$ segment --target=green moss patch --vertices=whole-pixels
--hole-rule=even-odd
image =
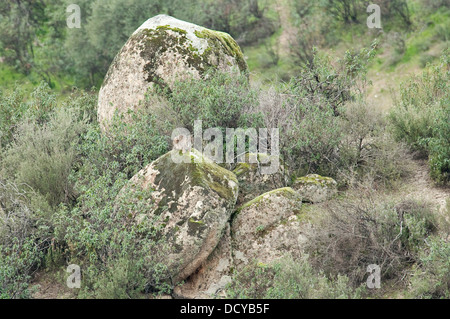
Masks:
[[[337,185],[336,184],[335,180],[329,177],[325,177],[315,174],[311,174],[306,176],[298,178],[294,181],[294,185],[311,185],[311,184],[323,187],[333,186]]]
[[[234,201],[235,192],[229,184],[231,180],[237,187],[238,183],[234,174],[212,162],[203,158],[200,152],[192,148],[191,152],[184,153],[184,156],[189,156],[190,163],[173,163],[171,155],[173,151],[166,154],[155,162],[155,168],[160,172],[155,179],[155,185],[163,183],[167,197],[173,198],[175,201],[188,187],[195,186],[200,186],[207,190],[215,192],[222,198],[228,201]],[[194,162],[196,158],[204,159],[199,163]],[[186,176],[190,180],[190,184],[185,182]]]
[[[233,38],[228,34],[223,32],[210,30],[208,29],[204,29],[200,31],[195,31],[195,35],[200,38],[207,39],[208,43],[211,48],[215,48],[222,49],[218,46],[220,46],[225,50],[227,54],[235,58],[237,62],[239,68],[241,72],[246,72],[248,69],[248,67],[242,52],[239,46]],[[203,54],[207,54],[206,50]]]
[[[242,205],[242,206],[238,208],[237,212],[239,212],[248,207],[254,205],[256,205],[266,200],[272,196],[270,195],[283,196],[287,198],[295,200],[299,199],[296,191],[289,187],[283,187],[285,188],[281,188],[270,191],[265,193]]]

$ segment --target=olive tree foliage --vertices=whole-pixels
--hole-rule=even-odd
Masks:
[[[326,7],[331,14],[339,20],[343,21],[345,23],[357,23],[358,21],[359,14],[363,13],[362,12],[363,1],[359,0],[329,0],[324,3]]]
[[[71,67],[70,72],[75,75],[77,82],[82,86],[99,86],[110,64],[114,57],[133,32],[144,22],[150,17],[164,12],[163,5],[166,1],[156,0],[149,1],[143,0],[98,0],[96,1],[80,1],[77,3],[81,9],[81,28],[68,29],[64,43],[64,47],[67,53],[66,60]]]
[[[336,20],[344,22],[345,24],[358,23],[366,17],[366,8],[371,4],[376,4],[380,6],[381,12],[384,19],[400,18],[401,21],[407,26],[411,25],[410,14],[410,9],[406,0],[376,0],[372,1],[360,0],[326,0],[322,2],[326,9]]]
[[[6,62],[27,74],[32,66],[32,61],[34,53],[33,42],[40,28],[40,21],[45,20],[44,9],[45,5],[45,1],[41,0],[24,1],[16,0],[5,0],[0,3],[0,56],[4,57]]]
[[[294,2],[294,9],[292,14],[294,19],[295,33],[295,37],[290,38],[290,45],[291,53],[295,61],[301,64],[312,64],[314,57],[314,47],[318,47],[324,44],[324,38],[322,34],[323,30],[326,28],[327,20],[323,15],[323,11],[319,2],[315,2],[304,0]]]
[[[69,28],[66,21],[74,12],[66,12],[70,5],[75,3],[71,0],[5,0],[0,3],[0,55],[8,65],[14,66],[20,72],[30,74],[33,70],[52,87],[55,81],[69,80],[79,87],[89,88],[93,86],[100,86],[112,60],[133,32],[148,19],[159,14],[167,14],[179,19],[217,30],[229,33],[242,44],[252,43],[271,35],[275,30],[275,25],[266,15],[268,5],[261,1],[251,0],[240,1],[236,0],[203,1],[185,0],[81,0],[75,2],[80,8],[80,28]]]
[[[183,20],[217,30],[229,33],[237,39],[241,39],[241,43],[254,41],[261,37],[274,33],[274,27],[264,14],[266,8],[259,6],[257,1],[253,0],[240,1],[232,0],[209,1],[151,0],[97,0],[95,1],[83,1],[79,3],[82,13],[82,29],[69,29],[65,42],[65,47],[69,55],[70,63],[73,67],[72,71],[80,78],[85,79],[85,86],[99,85],[110,64],[117,53],[133,32],[148,19],[159,14],[167,14]]]
[[[63,45],[66,28],[64,0],[29,0],[25,1],[15,0],[5,0],[0,3],[0,55],[3,59],[3,63],[13,67],[17,71],[29,76],[32,71],[36,73],[52,87],[54,78],[56,74],[67,70],[67,64],[64,60],[65,53]]]

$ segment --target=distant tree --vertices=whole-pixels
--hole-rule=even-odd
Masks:
[[[82,21],[80,29],[71,29],[67,31],[67,35],[64,46],[68,54],[67,59],[71,67],[71,71],[76,77],[80,85],[87,87],[100,85],[103,78],[106,73],[111,62],[120,49],[135,30],[144,22],[149,18],[161,13],[167,13],[164,4],[168,1],[158,0],[102,0],[90,1],[84,0],[79,2],[82,13]]]
[[[177,18],[213,29],[226,32],[246,43],[254,42],[273,33],[276,28],[265,15],[265,8],[256,0],[89,0],[78,0],[74,2],[81,8],[81,28],[68,28],[66,24],[67,14],[66,9],[74,0],[0,0],[0,57],[23,73],[29,74],[33,68],[51,87],[56,78],[72,78],[77,86],[86,88],[100,85],[114,57],[130,36],[144,21],[158,14],[168,14]]]
[[[389,24],[399,21],[408,28],[412,25],[411,14],[408,4],[409,1],[405,0],[370,0],[372,1],[364,0],[323,0],[322,6],[326,12],[332,16],[334,20],[340,21],[345,24],[358,23],[362,22],[362,17],[367,15],[366,9],[369,4],[376,4],[380,6],[382,20]]]
[[[420,1],[422,5],[426,10],[431,12],[432,11],[439,9],[441,7],[450,8],[450,0],[422,0]]]
[[[243,44],[253,43],[269,36],[275,32],[275,26],[272,20],[266,17],[267,5],[263,5],[261,1],[253,0],[209,0],[197,1],[192,5],[189,0],[187,4],[182,0],[175,0],[175,2],[182,1],[183,5],[181,6],[182,10],[176,9],[169,9],[177,18],[184,19],[211,29],[222,31],[230,34],[238,43]]]
[[[327,0],[325,4],[326,10],[336,18],[346,23],[358,23],[358,17],[359,13],[362,13],[363,4],[361,0]]]
[[[395,22],[395,20],[399,20],[403,25],[407,27],[411,26],[412,22],[410,16],[411,15],[407,0],[374,0],[371,2],[380,6],[381,12],[382,20],[391,22]]]
[[[40,28],[41,22],[46,20],[45,13],[45,2],[42,0],[29,0],[25,1],[17,0],[2,0],[0,3],[0,53],[5,59],[6,63],[10,64],[25,73],[29,73],[32,67],[34,51],[33,47],[36,35]]]
[[[295,36],[290,39],[290,48],[292,56],[296,62],[304,65],[311,64],[314,58],[314,47],[318,47],[323,44],[323,37],[322,33],[324,20],[321,14],[319,3],[306,0],[300,0],[295,2],[294,6],[293,15],[294,20]]]

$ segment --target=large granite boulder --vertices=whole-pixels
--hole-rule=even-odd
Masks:
[[[168,252],[163,262],[167,265],[174,282],[180,282],[196,271],[214,250],[222,237],[225,228],[234,209],[238,193],[238,183],[234,174],[224,169],[205,157],[194,148],[184,154],[180,151],[173,150],[154,161],[133,177],[125,188],[120,193],[117,201],[121,202],[125,200],[138,202],[133,207],[149,207],[148,211],[131,211],[129,216],[135,216],[136,222],[145,225],[151,220],[151,225],[159,229],[159,236],[168,247]],[[151,190],[148,200],[140,195],[142,190]],[[140,201],[151,201],[151,205],[146,206],[138,205]],[[182,162],[172,160],[174,155],[178,155]]]
[[[327,200],[333,197],[337,192],[337,182],[333,179],[329,177],[325,177],[315,174],[310,174],[303,177],[298,178],[293,182],[292,188],[296,190],[302,198],[303,201],[313,203],[319,203]]]
[[[115,112],[121,113],[138,108],[150,86],[171,87],[176,79],[191,77],[200,79],[208,68],[212,67],[220,71],[233,73],[246,72],[248,68],[240,48],[231,36],[223,32],[215,31],[165,15],[158,15],[148,20],[135,31],[114,59],[107,73],[99,93],[98,106],[98,119],[104,128],[113,117]]]
[[[231,228],[229,222],[225,229],[224,234],[218,245],[208,258],[202,264],[185,282],[183,285],[175,287],[174,292],[175,297],[182,298],[190,298],[188,299],[200,298],[204,299],[225,297],[225,287],[231,280],[233,265],[233,260],[231,244]]]
[[[278,157],[276,161],[278,168],[273,174],[262,174],[262,166],[270,167],[273,163],[275,155],[269,155],[261,153],[255,154],[247,153],[245,157],[245,163],[237,163],[233,171],[233,173],[237,176],[239,183],[239,188],[238,205],[242,204],[251,200],[256,197],[269,191],[284,187],[288,184],[288,176],[284,165]],[[249,155],[256,156],[257,160],[257,163],[252,163],[249,159]]]
[[[295,191],[291,188],[286,187],[268,192],[255,198],[238,209],[233,219],[231,228],[233,259],[235,270],[239,271],[244,267],[255,260],[262,263],[269,263],[281,257],[288,252],[292,255],[300,254],[305,238],[302,233],[298,216],[301,214],[301,199]]]

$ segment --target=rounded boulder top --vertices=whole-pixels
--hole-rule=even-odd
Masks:
[[[207,69],[213,68],[219,71],[232,73],[247,72],[248,68],[241,50],[235,40],[227,33],[212,30],[165,15],[158,15],[146,21],[134,32],[119,52],[110,66],[99,93],[98,106],[98,119],[103,128],[111,121],[116,111],[121,114],[138,108],[149,88],[156,85],[171,88],[175,80],[181,80],[191,77],[201,79]]]

